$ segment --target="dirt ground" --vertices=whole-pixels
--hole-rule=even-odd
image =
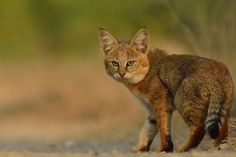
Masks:
[[[3,148],[1,144],[0,156],[19,157],[39,157],[37,156],[44,157],[72,157],[76,156],[87,157],[93,157],[97,156],[102,157],[107,157],[111,156],[118,157],[130,156],[131,157],[138,156],[153,157],[151,156],[172,157],[200,157],[205,157],[214,155],[216,157],[229,156],[235,156],[236,152],[235,150],[228,149],[222,150],[208,150],[196,149],[189,152],[183,153],[158,153],[153,151],[146,153],[133,154],[128,150],[134,142],[124,141],[102,142],[83,143],[68,141],[65,143],[50,144],[40,143],[42,144],[37,143],[31,144],[33,143],[22,143],[6,144]]]
[[[155,156],[164,157],[207,157],[211,156],[218,157],[224,157],[222,156],[229,157],[234,157],[236,153],[232,152],[202,152],[192,151],[194,152],[186,153],[173,153],[175,154],[165,153],[160,154],[154,153],[146,153],[140,154],[122,153],[117,152],[109,153],[96,154],[92,153],[41,153],[23,152],[22,153],[16,152],[0,152],[0,156],[15,157],[81,157],[96,157],[94,156],[103,157],[145,157],[157,157]]]
[[[103,69],[102,63],[89,63],[85,62],[77,63],[43,63],[40,62],[32,64],[4,64],[0,66],[0,121],[1,125],[0,130],[0,156],[19,157],[35,157],[39,156],[52,157],[56,156],[60,157],[89,156],[118,156],[116,157],[128,156],[204,156],[214,155],[215,157],[222,156],[235,156],[236,152],[234,129],[230,143],[221,146],[220,151],[212,147],[212,142],[207,136],[198,148],[188,153],[156,153],[155,151],[158,146],[159,138],[157,137],[153,145],[150,153],[136,154],[130,153],[131,147],[135,145],[137,140],[138,134],[146,115],[143,109],[131,95],[126,88],[109,78]],[[185,125],[179,116],[176,112],[173,118],[174,122],[173,129],[173,138],[176,146],[183,142],[188,133]]]

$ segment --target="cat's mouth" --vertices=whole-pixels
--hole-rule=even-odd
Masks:
[[[119,73],[115,73],[114,76],[115,78],[120,79],[129,79],[130,77],[128,73],[121,74]]]
[[[114,79],[121,81],[128,81],[132,79],[133,78],[128,77],[127,74],[126,74],[122,76],[118,73],[115,73],[113,76]]]
[[[137,83],[143,79],[138,78],[140,77],[136,77],[126,74],[128,75],[124,75],[122,78],[119,74],[114,74],[113,77],[115,79],[118,81],[128,83]]]

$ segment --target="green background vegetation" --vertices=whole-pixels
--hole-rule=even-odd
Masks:
[[[236,35],[236,2],[233,0],[180,0],[128,0],[124,1],[96,0],[22,0],[10,0],[12,1],[2,0],[0,3],[0,60],[22,60],[43,57],[47,57],[51,58],[58,57],[78,57],[88,56],[90,57],[98,55],[99,47],[98,49],[97,32],[99,27],[104,27],[120,38],[129,38],[139,27],[146,26],[150,30],[152,38],[164,38],[168,40],[176,41],[187,48],[189,53],[202,55],[219,58],[224,57],[231,59],[234,54],[236,47],[235,41]]]

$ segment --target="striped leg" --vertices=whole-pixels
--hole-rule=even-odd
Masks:
[[[157,123],[156,119],[151,117],[150,115],[145,121],[144,125],[140,132],[138,145],[131,150],[135,153],[140,152],[150,151],[149,150],[151,145],[158,131]]]

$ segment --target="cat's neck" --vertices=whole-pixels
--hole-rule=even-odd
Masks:
[[[150,66],[150,70],[154,68],[155,69],[156,69],[161,60],[162,60],[169,55],[168,54],[166,51],[156,48],[151,48],[148,53],[148,57]]]
[[[158,77],[157,75],[158,65],[164,58],[168,56],[168,54],[163,50],[156,48],[151,48],[148,53],[147,56],[148,54],[149,64],[150,64],[148,72],[142,81],[141,81],[137,83],[129,83],[125,84],[129,89],[138,88],[143,87],[141,86],[145,86],[147,85],[149,81],[153,79],[153,77]]]

